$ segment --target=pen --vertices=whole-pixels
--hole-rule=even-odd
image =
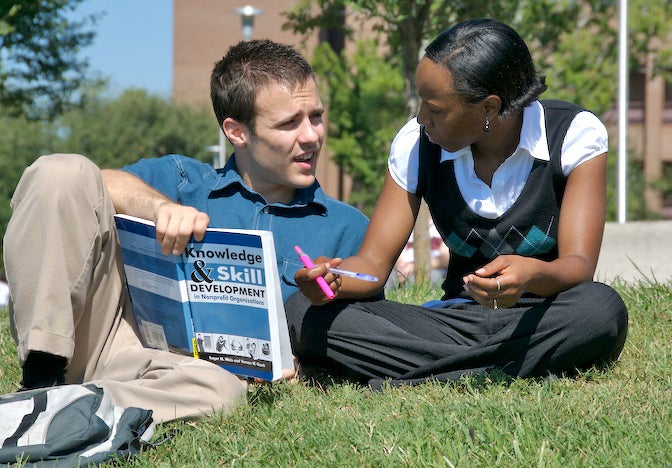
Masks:
[[[337,268],[328,268],[328,271],[335,274],[346,276],[365,281],[374,282],[378,282],[378,277],[362,273],[344,270]]]
[[[334,293],[321,275],[316,278],[317,285],[318,284],[327,297],[327,298],[332,299],[335,297]],[[299,246],[294,246],[294,250],[298,253],[300,259],[306,268],[312,268],[315,266],[312,261],[310,257],[301,250]]]

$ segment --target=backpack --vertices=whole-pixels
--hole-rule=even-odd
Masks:
[[[0,396],[0,465],[18,463],[22,466],[38,465],[63,467],[95,465],[115,459],[127,459],[139,453],[143,444],[148,443],[153,434],[154,426],[151,410],[115,407],[108,393],[93,384],[80,385],[65,385],[12,393]]]

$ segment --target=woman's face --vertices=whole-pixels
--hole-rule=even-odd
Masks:
[[[420,61],[416,73],[416,89],[421,102],[417,118],[419,123],[424,126],[429,139],[448,151],[453,152],[475,143],[479,137],[483,135],[483,128],[485,121],[485,109],[478,104],[474,105],[467,104],[461,96],[454,91],[452,76],[449,70],[425,57]]]

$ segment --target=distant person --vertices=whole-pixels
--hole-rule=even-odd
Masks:
[[[0,273],[0,307],[5,307],[9,304],[10,298],[10,292],[9,287],[6,281],[6,277],[4,273]]]
[[[440,284],[444,280],[449,262],[450,254],[449,249],[441,237],[438,231],[430,219],[429,227],[430,261],[431,271],[428,276],[429,282],[434,285]],[[414,236],[412,231],[409,238],[395,264],[390,280],[388,280],[388,285],[393,286],[403,284],[407,282],[414,282],[415,273]]]
[[[198,416],[214,410],[228,409],[245,399],[246,383],[213,363],[165,351],[143,348],[129,300],[113,215],[123,213],[155,221],[158,239],[165,254],[180,254],[192,236],[201,241],[208,226],[273,231],[284,300],[297,290],[293,277],[299,268],[293,246],[299,244],[308,252],[325,252],[331,256],[348,256],[357,252],[368,221],[359,211],[324,194],[314,175],[324,140],[323,108],[313,70],[294,48],[266,40],[237,43],[215,66],[211,77],[211,96],[216,118],[235,151],[224,168],[216,170],[209,165],[178,154],[144,160],[119,170],[101,170],[81,155],[52,155],[42,157],[25,170],[11,201],[13,212],[4,240],[5,264],[13,295],[10,316],[23,372],[22,387],[27,389],[65,383],[92,382],[106,389],[116,406],[153,409],[155,422]],[[295,370],[287,369],[284,375],[291,377]]]
[[[379,388],[386,378],[393,385],[422,382],[429,378],[450,379],[496,369],[512,376],[542,376],[567,373],[616,360],[625,344],[628,320],[626,307],[614,288],[593,281],[605,223],[607,156],[607,130],[595,115],[576,105],[558,101],[538,101],[539,96],[546,88],[544,78],[537,73],[526,44],[512,28],[493,19],[463,21],[439,34],[427,47],[416,71],[416,84],[421,103],[418,114],[399,131],[392,145],[385,182],[358,255],[344,259],[321,258],[315,268],[298,270],[296,278],[305,298],[295,295],[285,304],[294,348],[300,360],[345,370]],[[369,298],[381,290],[415,223],[422,198],[426,201],[435,224],[451,251],[444,287],[443,301],[426,307]],[[378,284],[337,277],[326,270],[326,264],[379,276]],[[315,278],[322,274],[337,296],[331,303],[316,285]]]

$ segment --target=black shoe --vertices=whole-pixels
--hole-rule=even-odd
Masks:
[[[65,368],[68,360],[64,357],[38,351],[31,351],[28,356],[23,366],[23,377],[19,391],[24,391],[39,388],[65,384]]]

